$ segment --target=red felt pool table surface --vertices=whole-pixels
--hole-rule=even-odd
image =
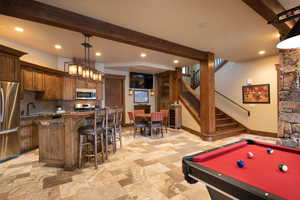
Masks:
[[[288,148],[280,146],[258,142],[249,145],[245,140],[241,142],[204,154],[193,157],[193,161],[201,165],[238,180],[258,188],[274,194],[285,199],[300,199],[300,150]],[[286,164],[288,167],[288,171],[284,173],[279,170],[278,165],[281,164]],[[236,164],[237,159],[245,161],[245,167],[239,168]],[[251,159],[247,158],[247,152],[252,152],[255,156]],[[268,154],[267,151],[268,147],[273,148],[274,152],[273,154]]]

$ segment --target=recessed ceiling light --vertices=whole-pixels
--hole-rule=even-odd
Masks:
[[[178,64],[180,62],[178,60],[174,60],[173,62],[174,64]]]
[[[263,55],[267,52],[264,50],[262,50],[258,52],[259,55]]]
[[[25,30],[23,28],[19,27],[15,27],[15,29],[14,27],[15,31],[19,32],[23,32]]]
[[[143,58],[144,58],[148,55],[146,53],[142,53],[139,55]]]
[[[95,54],[96,56],[100,56],[103,55],[99,52],[96,52]]]
[[[62,46],[58,44],[56,44],[53,46],[57,49],[62,49]]]

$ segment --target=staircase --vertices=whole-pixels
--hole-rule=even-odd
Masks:
[[[201,126],[200,112],[200,103],[201,103],[199,95],[195,94],[195,88],[199,87],[200,71],[197,71],[190,75],[190,84],[187,80],[181,79],[180,84],[179,98],[181,101],[189,111],[198,124]],[[214,137],[218,139],[227,137],[241,134],[246,132],[248,130],[244,126],[218,108],[216,108],[216,137]],[[251,115],[249,111],[241,106],[222,94],[216,91],[216,93],[232,103],[248,112],[248,116]],[[220,67],[219,65],[224,65],[228,61],[222,61],[216,68]]]

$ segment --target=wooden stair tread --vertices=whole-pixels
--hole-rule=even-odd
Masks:
[[[217,118],[216,121],[222,121],[229,120],[233,120],[233,119],[229,117],[226,117],[222,118]]]
[[[224,130],[219,130],[215,132],[218,134],[227,134],[231,133],[240,132],[246,131],[246,129],[242,127],[235,127],[237,128],[233,128]]]
[[[217,128],[222,127],[224,127],[238,125],[238,123],[237,123],[233,121],[234,122],[229,123],[225,123],[217,124],[216,125]]]

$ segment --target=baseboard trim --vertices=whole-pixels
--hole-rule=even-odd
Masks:
[[[201,132],[199,131],[194,130],[185,126],[180,127],[184,130],[186,130],[186,131],[198,136],[201,136]]]
[[[255,130],[248,129],[247,132],[247,133],[260,136],[264,136],[277,138],[278,136],[278,134],[274,132],[270,132]]]

